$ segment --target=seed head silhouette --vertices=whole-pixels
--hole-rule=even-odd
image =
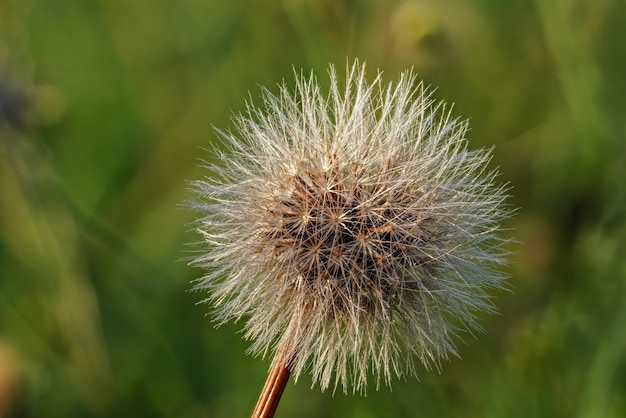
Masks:
[[[507,252],[500,222],[511,214],[505,203],[507,186],[497,182],[497,171],[488,169],[490,150],[468,150],[466,140],[467,122],[452,117],[445,104],[434,101],[432,94],[411,72],[403,73],[395,84],[383,84],[380,72],[373,82],[366,82],[364,64],[349,65],[343,86],[331,66],[329,93],[323,93],[315,77],[296,74],[295,92],[283,84],[276,95],[264,89],[262,107],[249,104],[247,113],[234,117],[234,132],[218,132],[226,147],[218,163],[207,163],[208,177],[193,183],[193,207],[200,214],[197,226],[204,244],[191,263],[206,269],[206,275],[197,281],[194,289],[207,291],[217,323],[244,320],[244,338],[251,340],[250,354],[274,356],[273,369],[283,367],[297,378],[307,371],[322,390],[329,388],[364,392],[371,373],[377,384],[390,384],[393,376],[415,375],[418,363],[429,369],[456,352],[454,342],[461,332],[479,330],[475,314],[494,310],[488,290],[505,286],[500,267],[506,263]]]

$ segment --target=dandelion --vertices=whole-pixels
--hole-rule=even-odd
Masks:
[[[503,287],[505,276],[498,271],[507,259],[499,222],[511,214],[504,203],[507,187],[496,182],[497,172],[488,170],[490,150],[468,150],[466,140],[467,122],[452,117],[444,103],[435,102],[430,91],[410,72],[402,73],[397,84],[383,84],[380,72],[373,82],[366,82],[364,65],[355,62],[348,70],[343,88],[331,66],[329,94],[323,94],[314,76],[298,76],[294,93],[283,83],[277,96],[264,89],[262,109],[250,104],[246,114],[235,117],[235,132],[218,132],[228,148],[221,153],[221,164],[206,164],[211,176],[193,183],[194,200],[190,204],[200,215],[196,229],[203,235],[203,248],[191,263],[206,269],[206,275],[196,282],[195,290],[207,290],[217,323],[244,320],[244,338],[251,340],[250,354],[273,357],[270,374],[254,416],[271,416],[290,373],[296,380],[307,371],[322,390],[341,387],[343,391],[364,392],[371,373],[378,387],[382,381],[389,386],[393,376],[415,375],[417,365],[439,368],[440,361],[456,354],[454,342],[460,332],[480,330],[475,318],[478,312],[493,310],[488,290]]]

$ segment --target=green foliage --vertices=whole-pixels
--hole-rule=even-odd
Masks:
[[[383,69],[388,80],[411,65],[427,83],[438,86],[437,97],[455,103],[455,115],[471,118],[470,145],[475,148],[494,145],[494,164],[513,187],[510,205],[522,208],[508,226],[518,241],[510,273],[513,291],[494,294],[501,315],[481,319],[487,334],[467,338],[458,358],[444,364],[441,373],[421,371],[421,381],[408,380],[363,397],[310,390],[307,379],[287,386],[277,417],[620,417],[626,415],[626,218],[626,102],[625,3],[621,2],[450,0],[339,1],[289,0],[179,1],[5,0],[0,1],[0,417],[232,417],[249,415],[264,381],[269,361],[247,357],[237,324],[214,329],[200,295],[186,291],[202,272],[176,261],[185,256],[185,243],[196,238],[185,230],[192,215],[176,206],[186,199],[187,180],[199,177],[197,166],[217,138],[210,127],[230,128],[230,113],[242,110],[247,96],[259,97],[259,84],[271,87],[292,78],[292,67],[326,71],[329,61],[342,69],[348,57],[366,60],[369,70]]]

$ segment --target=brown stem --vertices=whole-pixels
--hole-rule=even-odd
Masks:
[[[288,363],[281,358],[276,358],[270,370],[268,377],[262,390],[255,408],[252,414],[252,418],[272,418],[275,412],[290,375],[290,371]]]

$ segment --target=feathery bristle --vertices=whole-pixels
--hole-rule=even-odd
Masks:
[[[468,151],[465,137],[467,123],[454,118],[410,72],[402,74],[397,84],[383,85],[380,73],[373,83],[366,83],[364,67],[356,63],[348,69],[345,87],[341,89],[334,69],[330,69],[331,86],[328,96],[323,95],[314,77],[297,76],[295,93],[282,86],[277,96],[264,89],[264,109],[249,105],[248,113],[235,118],[236,133],[219,132],[228,148],[221,156],[221,165],[207,165],[208,178],[192,183],[195,199],[190,205],[202,215],[197,226],[206,244],[191,263],[207,269],[207,274],[196,283],[195,289],[208,289],[218,323],[245,318],[245,337],[253,341],[250,353],[265,355],[283,349],[296,379],[307,370],[323,390],[330,386],[364,392],[369,371],[389,385],[393,375],[415,374],[416,358],[428,369],[455,352],[453,338],[462,330],[476,330],[475,313],[492,310],[488,288],[503,287],[504,275],[497,271],[506,262],[505,239],[500,237],[500,222],[510,214],[504,203],[507,187],[496,182],[497,172],[488,170],[489,150]]]

